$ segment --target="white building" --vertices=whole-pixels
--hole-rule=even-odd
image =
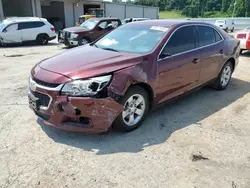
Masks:
[[[0,21],[7,17],[20,16],[32,16],[41,17],[49,19],[54,19],[56,18],[61,20],[65,23],[65,27],[69,27],[74,26],[80,15],[87,13],[89,8],[103,8],[105,16],[110,16],[118,18],[123,19],[127,17],[142,17],[157,18],[159,10],[157,7],[149,7],[133,5],[129,5],[116,3],[111,3],[110,0],[0,0]]]

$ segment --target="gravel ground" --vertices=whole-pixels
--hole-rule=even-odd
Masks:
[[[151,113],[140,128],[130,133],[121,133],[113,131],[102,135],[90,135],[60,131],[49,127],[38,125],[36,117],[28,107],[27,98],[27,85],[30,69],[37,63],[43,59],[62,52],[66,49],[56,43],[51,43],[47,46],[33,46],[0,48],[0,89],[1,93],[0,104],[0,187],[77,187],[86,188],[125,187],[156,188],[160,187],[177,188],[250,188],[250,182],[250,86],[250,52],[240,57],[240,63],[227,90],[220,92],[206,88],[162,107]]]

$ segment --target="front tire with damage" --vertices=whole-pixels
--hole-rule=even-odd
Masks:
[[[113,125],[114,128],[126,132],[131,131],[137,128],[138,128],[145,118],[148,112],[149,108],[149,99],[148,94],[145,89],[139,86],[134,86],[130,88],[129,88],[124,97],[123,96],[119,102],[124,106],[124,109],[122,113],[118,116]]]

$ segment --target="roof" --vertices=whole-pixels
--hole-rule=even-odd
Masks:
[[[153,26],[160,26],[168,28],[172,27],[176,25],[191,24],[201,24],[212,25],[212,24],[205,22],[192,21],[183,19],[158,19],[154,20],[146,20],[142,22],[132,22],[128,24],[137,24]]]
[[[46,21],[46,19],[37,17],[12,17],[8,18],[2,21],[5,23],[9,23],[22,22],[37,21]]]
[[[120,20],[120,19],[112,17],[108,18],[110,17],[102,17],[98,18],[91,18],[89,19],[99,21],[102,20]]]

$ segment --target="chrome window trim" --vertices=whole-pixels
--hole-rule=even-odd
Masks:
[[[222,35],[217,29],[218,28],[211,26],[213,25],[199,24],[187,24],[189,25],[184,25],[179,27],[174,30],[165,43],[161,50],[159,54],[158,53],[157,61],[159,61],[170,58],[180,55],[190,52],[204,48],[215,45],[225,40],[225,39]],[[161,54],[165,47],[168,43],[168,42],[174,33],[178,30],[184,27],[188,27],[189,26],[204,26],[209,27],[213,29],[220,35],[222,39],[214,43],[200,47],[195,48],[191,50],[189,50],[179,53],[172,55],[168,57],[162,58],[160,58],[160,54]]]

